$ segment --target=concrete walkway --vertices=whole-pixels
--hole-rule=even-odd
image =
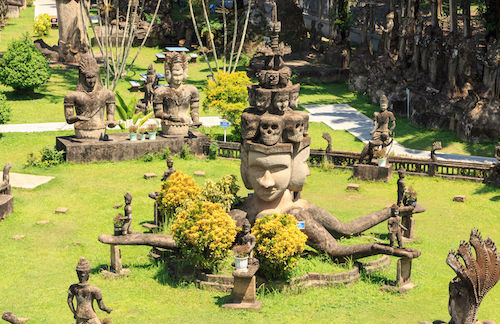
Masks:
[[[11,172],[9,173],[10,179],[10,184],[12,187],[28,189],[33,189],[54,179],[54,177],[50,176],[41,176],[25,174]],[[0,172],[0,178],[2,178],[3,172]]]
[[[373,126],[373,120],[346,104],[333,104],[329,105],[308,105],[302,106],[310,112],[310,122],[324,122],[326,125],[335,130],[346,130],[353,135],[365,143],[373,137],[369,134]],[[440,153],[436,153],[439,160],[467,162],[496,163],[497,159],[485,157]],[[412,157],[416,158],[425,159],[430,158],[430,151],[426,151],[409,149],[394,141],[392,149],[395,155]],[[335,142],[333,138],[333,147]]]

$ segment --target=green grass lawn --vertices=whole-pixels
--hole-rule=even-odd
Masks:
[[[258,297],[265,304],[260,312],[226,311],[219,306],[229,299],[227,294],[197,289],[193,284],[176,282],[169,278],[161,266],[151,264],[148,258],[149,247],[121,247],[124,265],[133,272],[129,278],[107,280],[98,273],[99,266],[109,265],[109,247],[98,242],[97,235],[113,233],[112,217],[119,212],[111,207],[123,201],[123,194],[130,192],[133,196],[133,231],[143,231],[139,223],[153,219],[153,204],[146,194],[159,188],[159,179],[143,180],[145,171],[161,174],[166,167],[165,161],[157,160],[146,163],[140,159],[115,163],[65,164],[49,169],[23,168],[27,153],[38,151],[43,145],[54,145],[55,136],[65,133],[48,133],[35,134],[9,133],[0,136],[0,155],[3,161],[13,161],[12,171],[55,176],[51,182],[33,190],[13,189],[16,211],[0,224],[0,266],[3,274],[0,278],[0,311],[8,310],[30,318],[33,323],[49,323],[72,322],[71,314],[66,305],[67,287],[78,280],[74,270],[80,257],[86,256],[94,267],[90,283],[102,288],[105,304],[114,309],[110,316],[115,323],[219,323],[224,322],[275,323],[414,323],[425,320],[447,319],[448,283],[455,275],[445,262],[448,251],[467,239],[471,228],[477,227],[485,237],[489,236],[500,245],[500,234],[498,206],[500,190],[478,183],[444,180],[436,178],[407,176],[407,185],[411,185],[419,192],[419,202],[427,208],[427,212],[416,215],[416,236],[423,241],[410,245],[422,251],[422,256],[413,262],[412,280],[420,286],[404,295],[379,291],[382,284],[395,278],[395,257],[389,270],[375,274],[348,286],[280,292],[259,290]],[[351,179],[352,171],[339,169],[329,170],[314,168],[304,188],[303,197],[331,212],[341,220],[347,221],[392,204],[396,198],[396,177],[388,183],[365,182]],[[174,167],[191,175],[197,170],[206,170],[206,177],[195,177],[200,185],[208,178],[216,179],[225,174],[239,174],[239,160],[183,160],[176,157]],[[497,309],[500,298],[500,288],[495,286],[482,303],[479,313],[479,319],[500,320]],[[296,271],[301,274],[309,269],[328,270],[324,263],[318,264],[303,262]],[[367,237],[383,237],[387,230],[385,224],[381,224],[364,233]],[[362,184],[359,192],[345,191],[346,184],[354,182]],[[453,203],[452,197],[458,194],[467,195],[466,203]],[[68,214],[54,214],[54,210],[61,206],[70,207]],[[351,240],[343,240],[341,244],[351,244],[368,238],[355,238]],[[12,240],[12,235],[26,234],[23,240]],[[38,225],[38,220],[49,220],[50,224]],[[247,190],[241,189],[239,194],[245,197]]]

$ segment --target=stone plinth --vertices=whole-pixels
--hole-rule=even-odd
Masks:
[[[0,194],[0,221],[4,220],[6,216],[7,216],[13,213],[13,203],[14,197],[11,195],[2,194],[1,196]]]
[[[233,274],[234,278],[234,285],[233,289],[232,298],[229,302],[223,305],[224,308],[237,309],[247,309],[260,310],[262,302],[255,299],[256,295],[256,283],[255,276],[248,277],[236,275],[236,270]]]
[[[146,154],[157,152],[161,151],[168,147],[171,153],[179,153],[185,143],[189,145],[191,153],[196,154],[202,154],[204,144],[210,141],[209,137],[195,130],[190,130],[188,135],[184,137],[157,135],[156,140],[134,141],[129,141],[129,133],[116,133],[108,135],[108,140],[102,141],[87,139],[78,139],[74,136],[65,136],[56,138],[56,148],[59,150],[64,150],[66,161],[71,162],[117,161],[138,158]]]
[[[388,164],[384,167],[374,165],[364,164],[355,164],[353,168],[353,173],[354,177],[363,180],[368,180],[381,181],[388,182],[392,175],[392,165]]]
[[[401,293],[405,293],[409,290],[414,288],[418,285],[411,282],[411,273],[412,259],[406,258],[400,258],[397,263],[397,273],[396,282],[392,285],[387,285],[380,288],[383,290],[391,290],[398,291]]]

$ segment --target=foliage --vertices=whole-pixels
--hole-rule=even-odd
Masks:
[[[226,119],[235,125],[238,125],[238,133],[241,120],[241,115],[247,104],[248,93],[247,90],[247,84],[251,82],[244,72],[236,72],[232,73],[222,72],[218,72],[214,74],[215,80],[207,79],[207,86],[203,88],[203,90],[207,96],[203,102],[203,110],[206,111],[210,109],[214,109],[222,115],[222,117]]]
[[[51,16],[45,13],[38,15],[35,19],[34,24],[33,26],[35,35],[39,36],[48,35],[49,32],[51,27]]]
[[[121,227],[125,224],[126,220],[126,218],[121,214],[117,214],[113,219],[113,223],[115,227]]]
[[[6,96],[2,93],[0,93],[0,124],[4,124],[8,122],[10,118],[11,111],[10,107],[7,103],[6,100]]]
[[[64,151],[59,151],[49,145],[42,149],[38,155],[34,155],[33,153],[29,153],[25,166],[31,166],[35,167],[46,168],[60,164],[64,162]]]
[[[405,191],[405,196],[407,200],[413,200],[417,199],[417,195],[418,195],[416,191],[414,190],[412,186],[408,186],[410,187]]]
[[[237,179],[235,175],[224,175],[221,179],[216,182],[210,179],[205,182],[205,184],[201,190],[201,199],[207,201],[214,203],[220,203],[226,212],[229,212],[232,208],[232,207],[240,202],[240,199],[237,195],[239,188],[238,184],[236,183]]]
[[[35,46],[31,41],[29,35],[25,34],[22,38],[12,41],[9,45],[7,52],[5,52],[0,63],[0,82],[6,85],[11,86],[17,91],[24,90],[31,91],[44,84],[50,77],[51,71],[48,62],[44,56]]]
[[[162,182],[160,191],[158,193],[157,200],[159,212],[163,215],[168,224],[175,219],[177,213],[182,209],[186,208],[191,201],[197,200],[201,190],[192,177],[181,171],[176,171],[164,182]]]
[[[27,0],[26,3],[27,7],[32,7],[34,2],[34,0]]]
[[[131,126],[137,126],[136,130],[140,128],[154,115],[154,112],[151,112],[145,115],[141,113],[135,113],[137,103],[137,99],[134,95],[131,99],[127,105],[122,96],[116,91],[116,97],[118,100],[118,104],[116,105],[116,109],[120,117],[119,124],[119,128],[124,129],[129,128],[129,132]]]
[[[247,244],[243,245],[235,245],[232,249],[233,254],[234,252],[235,257],[244,258],[244,257],[248,257],[250,252],[250,246]]]
[[[300,253],[304,250],[307,238],[308,237],[297,228],[297,221],[293,216],[286,214],[275,214],[273,215],[267,215],[255,222],[252,231],[256,238],[256,242],[255,255],[259,260],[262,271],[266,277],[270,279],[286,277],[290,271],[297,263],[300,257]]]
[[[185,160],[190,160],[194,158],[194,157],[190,152],[190,148],[188,144],[187,143],[182,146],[180,154],[180,157]]]
[[[209,159],[213,160],[216,159],[217,155],[217,152],[219,147],[217,143],[217,142],[213,141],[215,142],[211,142],[209,148]],[[1,124],[1,120],[0,122]]]
[[[202,270],[211,270],[216,269],[218,265],[227,255],[236,235],[236,225],[229,215],[224,210],[220,204],[204,201],[199,201],[189,205],[187,209],[179,213],[177,218],[171,228],[174,239],[178,245],[182,254],[186,259],[190,260],[195,267]]]
[[[500,18],[498,15],[498,8],[495,13],[494,5],[494,1],[483,1],[485,2],[480,2],[477,10],[480,16],[484,19],[485,23],[485,27],[489,35],[494,35],[500,33]],[[499,6],[498,1],[496,6]]]
[[[374,157],[378,159],[381,159],[386,158],[387,155],[386,150],[387,149],[383,148],[379,150],[375,150],[374,153]]]

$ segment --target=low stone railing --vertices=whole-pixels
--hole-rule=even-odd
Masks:
[[[391,156],[387,159],[392,165],[394,170],[405,168],[408,174],[427,176],[433,176],[451,179],[460,179],[480,182],[489,176],[491,164],[483,163],[473,163],[453,161],[433,161],[430,159],[418,159],[406,157]],[[331,163],[337,167],[344,168],[351,168],[359,161],[360,153],[347,151],[333,151],[327,152],[324,150],[311,149],[310,162],[311,166],[318,166],[324,161]],[[227,142],[217,141],[218,147],[218,156],[226,158],[239,158],[240,152],[240,143],[236,142]],[[208,155],[208,148],[209,144],[204,146],[204,150]]]

